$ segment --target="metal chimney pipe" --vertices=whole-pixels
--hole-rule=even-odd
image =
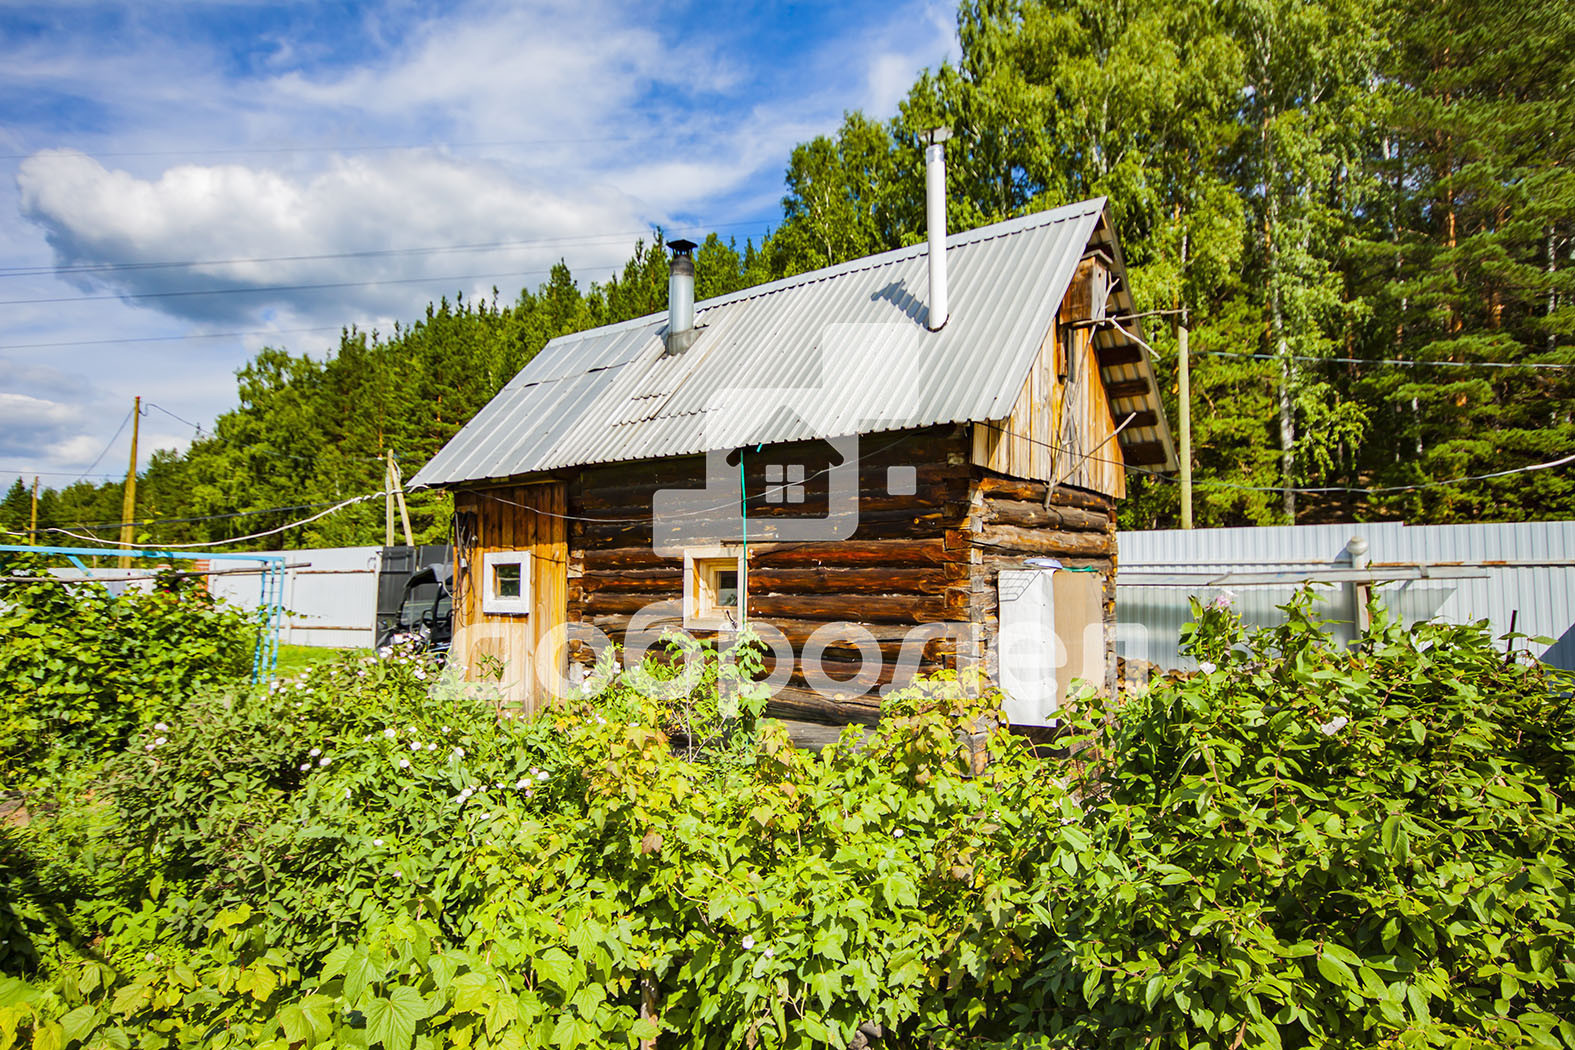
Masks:
[[[677,354],[688,348],[697,336],[694,326],[694,264],[692,253],[697,245],[691,241],[681,239],[667,242],[673,254],[670,264],[669,291],[669,320],[666,347],[668,354]]]
[[[944,142],[952,136],[949,128],[941,127],[925,132],[926,210],[928,232],[929,300],[927,326],[932,332],[944,327],[949,317],[946,266],[946,191]]]

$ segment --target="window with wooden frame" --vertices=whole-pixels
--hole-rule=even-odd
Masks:
[[[483,554],[482,613],[494,615],[527,615],[531,612],[530,551],[494,551]]]
[[[706,630],[732,630],[739,626],[746,593],[746,576],[744,560],[740,552],[731,548],[700,548],[685,551],[684,604],[684,628]]]

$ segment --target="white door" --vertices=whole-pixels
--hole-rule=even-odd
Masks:
[[[1049,570],[1031,569],[1027,570],[1001,570],[998,581],[999,627],[997,642],[999,662],[999,684],[1006,695],[1005,714],[1012,725],[1053,726],[1058,696],[1054,592],[1052,580],[1056,573]]]

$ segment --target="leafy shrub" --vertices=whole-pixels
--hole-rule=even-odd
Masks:
[[[186,697],[211,686],[243,681],[251,670],[255,627],[242,612],[222,606],[192,579],[163,575],[150,592],[131,591],[118,598],[96,585],[67,586],[48,576],[41,560],[29,557],[5,558],[3,575],[22,579],[0,580],[0,777],[11,783],[122,748],[133,728],[175,708]]]
[[[1044,758],[1008,732],[989,736],[990,764],[978,774],[959,735],[991,718],[995,699],[943,675],[892,697],[881,726],[816,755],[793,750],[776,722],[694,761],[675,753],[661,725],[747,721],[747,703],[707,702],[669,668],[649,672],[680,684],[649,700],[605,664],[593,691],[531,722],[499,717],[490,699],[414,660],[327,666],[272,692],[192,703],[152,750],[140,738],[112,764],[104,788],[153,874],[86,955],[56,962],[52,978],[0,986],[0,1043],[217,1047],[634,1045],[761,1046],[1114,1046],[1573,1045],[1571,739],[1564,682],[1499,654],[1480,628],[1378,626],[1352,650],[1334,646],[1299,605],[1284,628],[1249,637],[1225,612],[1201,610],[1189,641],[1214,670],[1166,680],[1118,705],[1087,697],[1068,723],[1067,754]]]

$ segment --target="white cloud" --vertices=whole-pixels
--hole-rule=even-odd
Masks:
[[[42,425],[75,422],[81,418],[82,412],[80,407],[21,394],[0,392],[0,418],[5,418],[11,423],[26,425]]]
[[[960,53],[952,7],[929,2],[917,15],[921,30],[915,38],[905,39],[900,49],[874,52],[868,60],[863,106],[867,115],[881,119],[895,114],[898,103],[904,99],[921,69],[937,67],[942,60],[955,61]]]
[[[0,298],[31,300],[194,291],[226,293],[7,305],[7,344],[73,343],[0,352],[0,389],[36,402],[79,407],[80,418],[29,421],[0,405],[2,462],[86,468],[138,393],[206,425],[234,401],[233,370],[264,342],[320,352],[337,342],[332,333],[99,346],[97,340],[356,323],[380,327],[417,317],[427,300],[457,290],[534,287],[561,256],[583,281],[613,273],[649,226],[697,223],[752,237],[772,222],[791,145],[835,128],[846,108],[888,117],[918,69],[956,53],[950,8],[938,0],[810,13],[830,30],[785,44],[778,36],[788,13],[748,9],[713,18],[698,8],[623,0],[459,0],[440,9],[399,0],[371,0],[333,41],[294,31],[312,18],[277,20],[258,46],[182,35],[176,20],[130,8],[115,32],[76,27],[73,14],[53,19],[59,31],[0,38],[0,99],[30,99],[28,107],[0,102],[0,144],[27,157],[0,186],[0,266],[111,265],[115,270],[8,281]],[[355,255],[333,259],[280,258],[517,241],[533,245],[498,251]],[[151,262],[266,258],[188,268],[125,267]],[[357,148],[388,143],[451,143],[416,149]],[[271,292],[249,289],[324,284],[348,286]],[[52,123],[45,100],[70,116]]]
[[[111,169],[79,152],[53,149],[24,160],[17,176],[22,212],[45,229],[61,266],[115,265],[123,269],[72,271],[69,278],[86,292],[109,290],[173,315],[206,321],[254,320],[265,306],[284,308],[293,316],[345,321],[407,314],[413,304],[475,283],[468,275],[522,274],[499,285],[534,285],[558,257],[600,265],[622,258],[643,226],[637,201],[603,183],[557,189],[515,178],[489,162],[460,163],[427,150],[334,160],[325,171],[305,177],[235,165],[181,165],[152,180]],[[503,250],[403,253],[408,247],[519,244]],[[166,267],[143,264],[207,260],[202,265]]]

